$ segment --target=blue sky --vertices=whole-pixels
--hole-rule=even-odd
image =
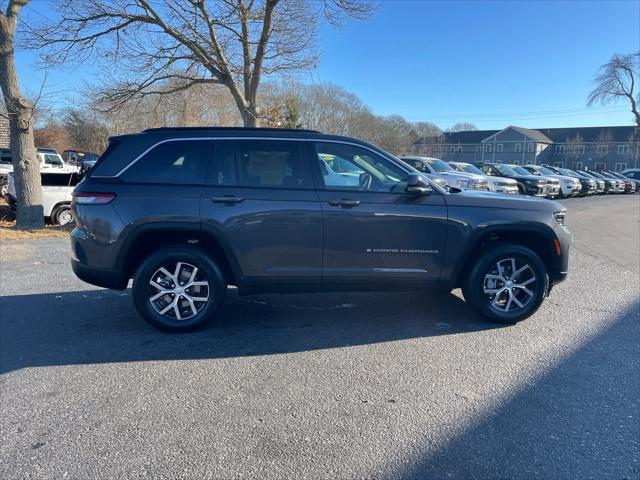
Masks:
[[[548,127],[632,124],[632,117],[625,104],[587,109],[585,105],[595,71],[615,53],[629,53],[640,49],[640,1],[459,1],[383,0],[373,16],[364,22],[350,22],[341,29],[323,25],[319,38],[321,61],[317,71],[302,77],[307,81],[331,81],[358,95],[379,115],[399,114],[412,121],[431,121],[445,128],[458,121],[471,121],[482,129],[501,128],[509,124],[531,127]],[[49,97],[60,106],[97,73],[90,64],[48,71],[46,91],[57,92]],[[19,73],[28,91],[38,91],[43,74],[35,65],[36,57],[30,52],[20,51],[17,56]],[[31,15],[55,16],[46,1],[36,0],[27,8]]]

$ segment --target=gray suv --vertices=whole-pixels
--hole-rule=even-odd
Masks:
[[[72,268],[79,278],[95,285],[123,290],[133,278],[132,299],[141,316],[156,327],[172,331],[186,331],[201,326],[222,305],[228,284],[237,286],[240,295],[253,293],[400,290],[421,291],[431,287],[449,291],[460,286],[468,303],[490,320],[512,324],[535,313],[552,286],[567,275],[570,235],[564,225],[565,209],[556,202],[476,191],[448,192],[394,156],[364,141],[305,130],[228,128],[162,128],[111,138],[109,147],[75,190],[72,205],[76,226],[71,234]]]

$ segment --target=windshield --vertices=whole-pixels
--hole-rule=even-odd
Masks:
[[[514,171],[518,174],[523,175],[531,175],[531,173],[525,169],[519,166],[514,165],[514,166],[511,167],[513,171]]]
[[[498,164],[494,165],[493,165],[497,171],[498,170],[501,174],[508,176],[513,176],[517,175],[517,173],[506,165]]]
[[[580,175],[576,172],[572,172],[571,170],[559,168],[560,169],[558,169],[560,173],[566,175],[571,176],[575,176],[576,174]]]
[[[45,165],[62,166],[62,160],[61,160],[58,155],[54,154],[43,154],[44,160]]]
[[[468,164],[466,165],[460,165],[460,166],[464,172],[481,175],[485,175],[484,174],[480,169],[473,165]]]
[[[540,173],[544,175],[555,175],[555,173],[547,168],[545,167],[540,167],[539,170]]]
[[[437,159],[426,159],[428,160],[424,160],[437,172],[449,172],[454,171],[454,169],[444,161]]]

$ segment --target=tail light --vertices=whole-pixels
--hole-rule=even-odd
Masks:
[[[72,193],[73,199],[76,204],[84,205],[89,204],[107,204],[117,197],[115,193],[106,193],[100,192],[96,193],[76,192]]]

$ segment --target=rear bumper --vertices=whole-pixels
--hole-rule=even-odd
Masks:
[[[127,280],[122,278],[121,272],[112,270],[97,269],[89,267],[83,264],[76,258],[71,258],[71,266],[74,273],[79,279],[90,284],[110,289],[121,290],[126,289],[128,282]]]

